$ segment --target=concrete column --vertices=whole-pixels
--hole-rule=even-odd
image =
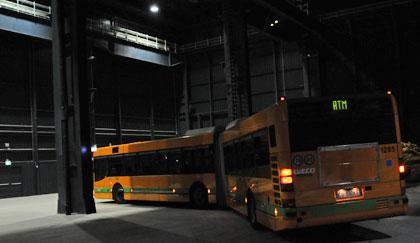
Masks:
[[[89,91],[87,67],[86,42],[86,9],[89,1],[65,0],[52,0],[52,18],[53,82],[56,137],[56,144],[58,183],[58,213],[64,213],[68,215],[75,213],[87,214],[96,212],[93,196],[92,157],[90,150],[91,146],[90,136]]]

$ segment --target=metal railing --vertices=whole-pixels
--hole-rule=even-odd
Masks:
[[[121,25],[120,23],[115,22],[105,19],[97,19],[87,18],[87,30],[94,31],[128,42],[163,51],[168,52],[176,53],[176,43],[170,43],[163,39],[145,34],[131,29]],[[6,9],[12,11],[23,14],[46,20],[50,20],[51,12],[51,6],[40,4],[34,1],[22,0],[0,0],[0,8]]]
[[[24,14],[40,18],[49,20],[50,19],[51,11],[51,7],[46,5],[40,4],[33,1],[21,0],[0,0],[0,8],[2,8]]]
[[[218,36],[194,42],[181,45],[180,44],[177,48],[178,53],[185,53],[198,50],[214,47],[223,45],[224,43],[224,38],[221,34],[220,36]],[[258,30],[253,27],[248,26],[248,37],[254,36],[260,33]]]
[[[164,51],[172,52],[176,52],[176,44],[170,43],[163,39],[138,32],[127,28],[123,26],[116,22],[111,21],[107,19],[93,19],[87,18],[87,28],[92,31],[97,31],[103,34],[106,34],[125,41],[133,43],[152,48]]]

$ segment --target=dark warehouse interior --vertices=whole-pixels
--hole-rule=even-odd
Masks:
[[[157,17],[144,10],[152,1],[92,1],[89,16],[102,21],[113,21],[115,25],[167,39],[176,46],[176,51],[170,48],[163,56],[169,55],[170,63],[162,65],[122,55],[114,54],[110,50],[111,42],[150,50],[154,47],[146,47],[96,31],[88,32],[88,42],[89,55],[95,57],[88,62],[94,106],[95,143],[99,146],[175,136],[188,129],[227,124],[229,120],[227,105],[224,69],[226,65],[223,48],[223,25],[221,5],[220,1],[157,1],[163,10]],[[310,1],[308,18],[321,21],[329,42],[346,55],[355,70],[350,70],[326,45],[300,27],[285,18],[272,30],[269,24],[276,16],[252,1],[246,1],[244,12],[248,27],[249,71],[251,102],[251,113],[256,112],[275,102],[277,97],[284,94],[289,98],[364,93],[379,93],[391,89],[399,100],[403,141],[419,142],[419,126],[420,112],[417,97],[420,87],[416,79],[419,47],[418,20],[419,5],[417,1],[353,1],[346,3],[331,1]],[[4,197],[19,195],[29,195],[54,191],[55,174],[54,131],[52,84],[52,50],[50,41],[7,31],[1,31],[1,104],[2,143],[10,143],[9,159],[21,165],[22,180],[32,181],[34,177],[32,168],[34,163],[39,164],[39,185],[34,187],[23,187],[16,191],[0,193]],[[3,14],[48,26],[50,20],[1,10]],[[49,5],[51,1],[45,0],[38,3]],[[6,155],[4,147],[1,160],[4,161]],[[117,131],[119,118],[121,131]],[[33,146],[34,135],[38,142]]]
[[[0,199],[59,193],[58,213],[95,213],[92,196],[92,156],[89,149],[184,136],[189,130],[231,126],[233,121],[244,119],[260,112],[284,99],[335,97],[393,93],[397,103],[402,142],[420,144],[420,83],[417,78],[420,60],[420,0],[359,0],[347,1],[317,0],[65,0],[0,0]]]

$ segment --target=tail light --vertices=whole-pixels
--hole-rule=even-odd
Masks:
[[[407,172],[407,166],[402,162],[399,163],[399,168],[400,180],[404,180],[406,178]]]
[[[283,168],[281,169],[280,170],[280,179],[281,191],[284,192],[290,192],[294,191],[293,180],[292,173],[292,169],[288,168]]]
[[[399,170],[400,174],[404,174],[406,171],[406,165],[399,165]]]
[[[281,168],[280,170],[279,168],[280,182],[280,191],[283,192],[294,192],[294,187],[293,180],[294,182],[293,176],[293,172],[291,168]],[[281,203],[282,207],[287,208],[294,208],[295,206],[295,201],[294,199],[286,198],[282,199],[281,198]]]
[[[280,176],[283,177],[292,176],[292,170],[287,168],[283,168],[285,169],[281,169],[280,172]]]
[[[291,184],[293,183],[293,178],[290,176],[286,177],[281,177],[281,183],[282,185]]]

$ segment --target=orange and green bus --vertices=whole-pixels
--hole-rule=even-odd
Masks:
[[[310,98],[290,100],[281,99],[279,103],[253,115],[248,118],[231,123],[222,134],[224,156],[222,161],[225,169],[227,189],[227,203],[232,209],[247,216],[253,228],[263,225],[275,231],[319,225],[358,221],[406,214],[408,201],[405,195],[404,166],[400,162],[401,153],[399,124],[395,98],[391,95],[370,95],[364,96],[325,98]]]
[[[214,131],[210,129],[192,131],[185,136],[165,139],[141,142],[98,148],[94,155],[95,176],[94,191],[95,198],[102,199],[112,199],[119,203],[123,203],[129,200],[162,201],[177,202],[191,202],[196,208],[205,208],[209,203],[215,203],[215,161],[217,157],[213,152]]]
[[[406,214],[408,201],[405,195],[404,165],[400,163],[401,153],[398,114],[395,99],[392,95],[368,95],[366,96],[311,98],[289,100],[281,99],[279,103],[271,106],[247,118],[231,122],[223,131],[214,128],[194,131],[180,137],[99,148],[94,154],[95,174],[95,197],[114,200],[120,203],[129,200],[173,201],[188,202],[199,208],[204,208],[210,203],[224,200],[229,207],[248,217],[253,228],[263,225],[275,231],[319,225],[374,219]]]

